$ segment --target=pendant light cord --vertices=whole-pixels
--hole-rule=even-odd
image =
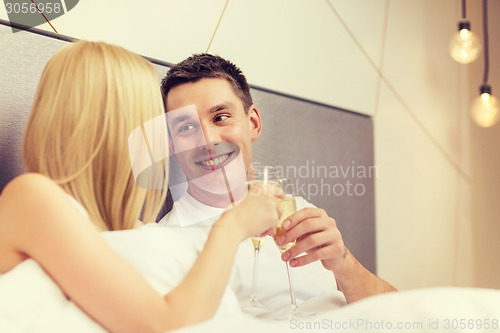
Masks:
[[[483,0],[483,26],[484,48],[484,69],[483,84],[486,85],[488,81],[489,65],[489,47],[488,42],[489,38],[488,33],[488,25],[487,4],[487,0]]]
[[[227,0],[224,6],[222,11],[215,28],[205,52],[206,53],[210,52],[209,51],[215,36],[218,30],[220,24],[225,12],[227,7],[230,0]]]

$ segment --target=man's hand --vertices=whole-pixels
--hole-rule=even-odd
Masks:
[[[334,219],[328,216],[324,210],[316,208],[305,208],[293,214],[284,221],[282,226],[285,231],[281,238],[275,241],[279,244],[285,244],[296,239],[296,245],[282,254],[282,260],[287,261],[294,267],[302,266],[320,259],[326,269],[332,271],[335,275],[338,290],[342,291],[348,303],[373,295],[397,290],[391,285],[367,270],[350,252],[345,246],[340,232]]]
[[[305,265],[315,261],[320,260],[325,268],[331,271],[335,271],[344,263],[347,250],[342,239],[342,235],[337,227],[335,220],[327,215],[323,209],[315,208],[304,208],[288,217],[282,226],[285,231],[284,235],[277,239],[277,244],[285,244],[296,239],[296,245],[291,248],[282,255],[282,259],[289,262],[292,267],[296,267]],[[306,253],[304,256],[296,257],[302,253]]]

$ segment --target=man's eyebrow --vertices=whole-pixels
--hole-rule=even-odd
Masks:
[[[210,108],[209,113],[214,113],[231,107],[233,104],[229,102],[222,102],[224,103],[217,104]]]
[[[192,117],[189,115],[185,115],[174,116],[168,123],[169,123],[169,126],[173,127],[179,123],[187,120],[191,120]]]

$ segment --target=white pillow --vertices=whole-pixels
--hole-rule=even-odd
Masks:
[[[19,332],[41,333],[90,332],[106,332],[73,303],[68,300],[57,285],[34,259],[26,259],[8,272],[0,276],[0,332],[14,333]]]
[[[206,231],[196,227],[184,228],[153,224],[146,224],[145,226],[131,230],[103,232],[102,236],[113,249],[122,256],[141,273],[152,286],[162,295],[167,294],[182,281],[193,265],[206,240]],[[236,297],[232,291],[227,286],[216,316],[229,315],[240,313],[240,309]],[[200,283],[205,283],[204,278],[200,277]]]

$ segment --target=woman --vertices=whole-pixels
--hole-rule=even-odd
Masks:
[[[215,312],[224,291],[235,252],[240,242],[247,237],[273,229],[279,216],[276,197],[262,195],[250,195],[236,207],[224,213],[211,230],[208,240],[189,272],[178,286],[162,298],[146,282],[143,277],[114,252],[99,235],[99,231],[129,229],[135,225],[140,215],[150,222],[158,212],[165,197],[164,191],[140,188],[135,182],[127,150],[129,133],[149,120],[164,114],[155,71],[146,60],[122,48],[98,42],[78,42],[64,48],[52,57],[42,73],[25,133],[24,158],[29,173],[16,178],[7,185],[0,197],[0,274],[8,272],[28,258],[35,259],[67,296],[92,318],[109,331],[158,332],[176,328],[210,318]]]

